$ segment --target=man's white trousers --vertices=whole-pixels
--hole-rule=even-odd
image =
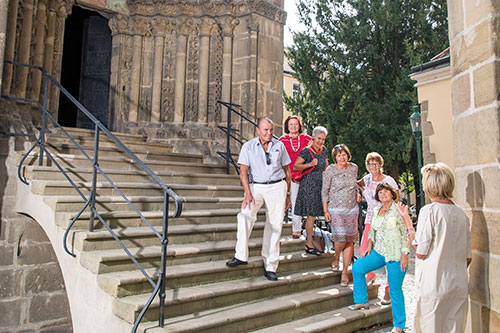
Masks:
[[[266,221],[263,235],[262,252],[264,267],[266,271],[276,272],[279,263],[280,245],[280,240],[284,215],[287,190],[287,184],[285,180],[274,184],[250,184],[250,190],[256,203],[249,208],[247,207],[240,212],[237,217],[238,222],[237,229],[237,240],[235,250],[235,258],[244,261],[248,261],[249,252],[248,251],[248,241],[257,217],[257,213],[264,203],[266,208]]]

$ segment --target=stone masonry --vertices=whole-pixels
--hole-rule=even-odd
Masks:
[[[16,137],[0,135],[0,282],[0,332],[42,332],[46,331],[71,332],[71,317],[64,283],[57,259],[51,244],[46,235],[38,223],[27,216],[20,215],[15,212],[18,152],[23,150],[28,141],[23,137]],[[33,121],[29,110],[1,100],[0,109],[0,132],[37,133],[31,125]]]
[[[468,332],[500,332],[500,146],[499,98],[500,76],[500,47],[499,42],[500,6],[497,0],[479,0],[477,1],[448,1],[452,81],[451,80],[455,162],[457,183],[457,204],[464,208],[471,219],[472,264],[469,270],[470,304],[468,326]]]

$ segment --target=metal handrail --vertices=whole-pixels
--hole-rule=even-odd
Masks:
[[[73,219],[65,231],[63,238],[63,245],[65,252],[74,257],[77,256],[67,248],[67,238],[71,229],[77,220],[86,209],[90,207],[90,215],[89,232],[94,230],[94,217],[99,220],[142,273],[154,289],[153,293],[135,321],[132,332],[136,332],[139,324],[156,295],[159,294],[160,303],[159,326],[164,327],[164,314],[165,298],[166,262],[168,239],[168,204],[171,196],[175,203],[174,219],[182,214],[182,199],[170,188],[128,148],[75,98],[54,78],[40,66],[32,65],[6,60],[5,63],[18,66],[26,67],[41,71],[43,75],[44,87],[43,104],[34,99],[2,95],[2,97],[36,104],[42,110],[42,124],[38,138],[30,134],[26,135],[18,133],[2,133],[0,134],[32,136],[37,140],[22,158],[18,168],[18,176],[21,182],[28,185],[28,181],[21,174],[22,167],[26,159],[38,145],[40,149],[38,166],[42,166],[45,153],[86,203]],[[97,172],[103,176],[148,226],[161,241],[161,262],[159,275],[157,283],[150,277],[99,213],[95,207],[97,176]],[[99,166],[99,140],[101,131],[107,136],[145,172],[163,191],[164,200],[163,205],[162,230],[160,234]],[[87,198],[48,150],[46,146],[45,135],[48,120],[52,121],[68,138],[92,165],[93,170],[91,190]],[[49,80],[53,83],[77,108],[95,124],[94,151],[94,156],[90,157],[83,149],[56,120],[47,110]]]
[[[236,104],[222,101],[218,100],[217,103],[221,104],[227,108],[227,126],[216,126],[220,129],[226,134],[226,152],[217,152],[217,154],[226,160],[226,173],[229,174],[230,172],[230,165],[234,165],[233,166],[239,175],[239,165],[234,161],[233,156],[238,154],[231,153],[230,143],[231,138],[236,140],[239,144],[243,145],[243,141],[238,138],[231,133],[231,115],[233,112],[241,118],[245,120],[256,128],[258,127],[258,124],[250,119],[244,115],[239,111],[233,108],[234,107],[241,109],[241,105]],[[278,139],[278,137],[273,134],[273,138]]]

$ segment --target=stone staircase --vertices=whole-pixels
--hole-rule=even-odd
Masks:
[[[250,241],[250,257],[248,265],[229,269],[224,262],[233,257],[236,233],[236,220],[243,194],[237,175],[226,175],[224,167],[203,164],[203,156],[175,153],[165,144],[148,142],[140,135],[115,134],[183,199],[183,211],[181,217],[169,219],[167,271],[166,321],[164,328],[158,327],[159,300],[155,299],[140,326],[140,332],[239,332],[256,330],[270,332],[294,331],[299,332],[351,332],[391,320],[391,307],[375,305],[369,310],[350,312],[347,308],[353,301],[351,288],[340,287],[340,273],[329,270],[332,255],[308,256],[303,252],[304,240],[291,238],[291,225],[285,224],[283,228],[278,282],[271,282],[264,278],[260,252],[265,216],[261,210]],[[29,186],[19,185],[18,211],[33,216],[44,228],[52,242],[62,268],[70,303],[75,332],[109,332],[130,331],[134,321],[152,293],[152,287],[107,230],[99,222],[93,232],[88,231],[90,213],[86,212],[77,220],[69,239],[70,249],[77,255],[74,259],[62,251],[62,234],[83,205],[83,201],[60,172],[47,161],[44,166],[37,166],[34,153],[24,170]],[[158,272],[161,250],[159,240],[115,190],[99,175],[98,180],[97,203],[98,210],[146,271],[154,276]],[[101,136],[99,165],[151,223],[161,231],[163,192],[127,157],[117,149],[113,143]],[[92,170],[87,159],[59,132],[48,136],[50,150],[83,192],[87,195],[91,186]],[[66,129],[89,155],[93,157],[93,132],[80,129]],[[377,298],[378,286],[371,286],[369,290],[370,299]]]

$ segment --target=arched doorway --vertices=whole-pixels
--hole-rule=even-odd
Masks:
[[[99,120],[106,126],[108,125],[109,84],[111,55],[111,32],[108,26],[108,20],[96,12],[73,6],[71,15],[66,18],[61,77],[61,84],[76,98]],[[58,121],[64,126],[86,128],[94,128],[92,122],[75,107],[62,93],[59,104]]]

